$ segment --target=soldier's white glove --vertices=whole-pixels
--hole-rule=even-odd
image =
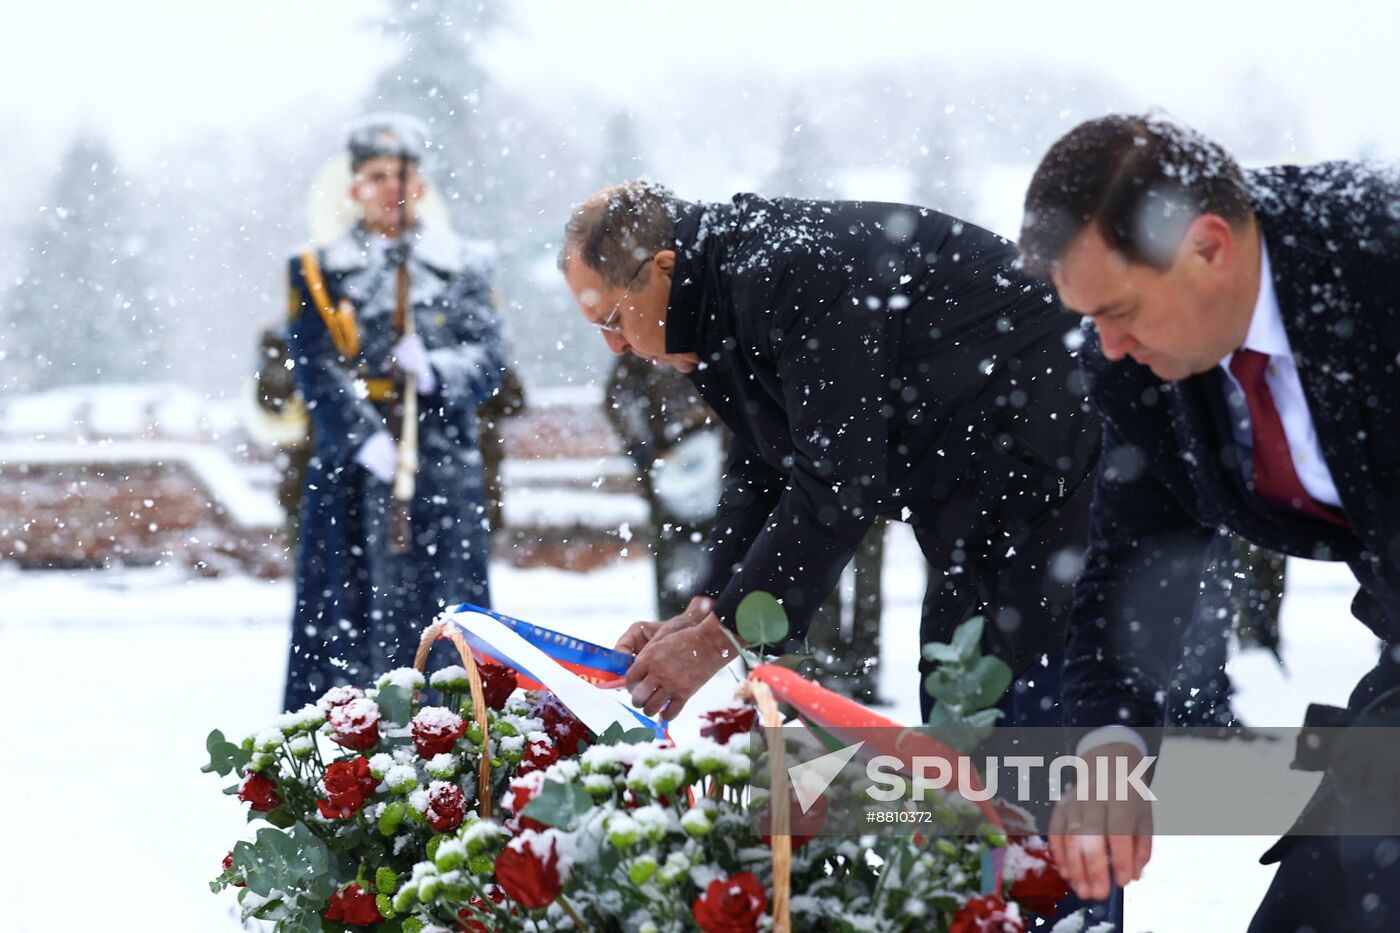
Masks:
[[[356,462],[381,481],[387,484],[393,480],[397,464],[397,452],[395,443],[388,431],[380,430],[370,437],[357,452],[355,458]]]
[[[437,386],[437,378],[429,360],[428,353],[420,336],[415,333],[404,337],[395,345],[390,356],[401,372],[417,376],[417,389],[420,394],[432,394]]]

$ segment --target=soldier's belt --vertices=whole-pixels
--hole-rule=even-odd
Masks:
[[[374,403],[383,403],[395,401],[397,397],[397,391],[394,378],[364,378],[356,379],[357,387],[363,387],[364,397]]]

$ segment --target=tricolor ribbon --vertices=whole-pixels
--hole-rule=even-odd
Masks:
[[[615,723],[628,730],[646,726],[661,738],[667,738],[665,723],[647,717],[619,698],[615,688],[621,687],[633,656],[466,603],[457,607],[445,621],[461,630],[475,655],[516,670],[521,687],[549,690],[596,735],[604,732]]]

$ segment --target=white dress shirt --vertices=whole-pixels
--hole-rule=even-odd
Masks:
[[[1261,236],[1260,288],[1242,349],[1250,349],[1270,357],[1265,379],[1288,441],[1294,467],[1302,486],[1313,499],[1327,506],[1340,507],[1339,495],[1323,456],[1311,413],[1308,408],[1277,300],[1267,248]],[[1228,379],[1227,401],[1232,414],[1231,425],[1237,442],[1242,448],[1253,449],[1252,430],[1244,393],[1228,367],[1235,353],[1230,353],[1219,363]],[[1252,477],[1252,463],[1246,464],[1247,476]]]
[[[1340,507],[1340,500],[1333,480],[1322,454],[1311,413],[1308,408],[1283,322],[1275,290],[1267,247],[1261,235],[1260,281],[1258,294],[1242,349],[1250,349],[1270,357],[1265,379],[1287,438],[1295,470],[1302,485],[1312,498],[1327,506]],[[1237,443],[1245,450],[1253,449],[1252,427],[1243,391],[1229,368],[1233,351],[1219,363],[1227,378],[1227,401],[1232,415],[1231,426]],[[1129,743],[1146,755],[1146,743],[1133,728],[1121,725],[1109,725],[1091,731],[1079,741],[1076,753],[1081,756],[1093,748],[1115,741]],[[1252,459],[1243,465],[1246,477],[1252,480]]]

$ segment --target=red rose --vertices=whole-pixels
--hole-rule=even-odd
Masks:
[[[751,731],[756,723],[757,712],[754,706],[733,706],[714,710],[702,714],[703,725],[699,734],[721,744],[726,744],[733,735],[747,733]]]
[[[222,864],[223,871],[228,872],[232,870],[234,861],[234,856],[231,850],[225,857]],[[233,885],[237,887],[245,887],[245,883],[241,881],[233,881]]]
[[[465,733],[466,725],[462,717],[443,707],[425,707],[412,720],[412,735],[415,747],[421,757],[428,759],[439,754],[450,753],[455,747],[456,743]]]
[[[250,804],[252,810],[260,812],[269,812],[281,805],[282,799],[276,790],[276,786],[274,782],[260,774],[248,774],[239,789],[238,799]]]
[[[517,773],[523,775],[546,769],[560,759],[560,750],[553,742],[536,740],[528,743]]]
[[[331,896],[324,918],[330,921],[337,921],[348,926],[370,926],[379,922],[382,918],[376,905],[374,896],[352,883],[346,888]]]
[[[445,833],[454,830],[462,823],[465,815],[464,795],[457,785],[436,780],[429,788],[429,805],[425,815],[436,832]]]
[[[752,933],[756,930],[768,907],[765,888],[752,873],[744,872],[727,879],[716,879],[711,881],[705,893],[696,899],[692,909],[697,925],[706,933]]]
[[[327,715],[332,729],[332,740],[344,747],[358,751],[365,751],[375,746],[379,740],[379,723],[381,714],[376,702],[367,698],[359,698],[331,708]]]
[[[362,755],[350,761],[337,761],[328,766],[324,780],[327,799],[317,800],[317,807],[326,819],[345,819],[354,815],[378,785],[380,781],[371,774],[368,760]]]
[[[949,933],[1026,933],[1024,924],[1019,918],[1009,914],[1007,906],[999,896],[988,895],[970,899],[955,915],[949,928]]]
[[[482,680],[484,699],[488,707],[498,711],[503,710],[507,700],[517,687],[518,683],[516,672],[512,669],[499,664],[487,663],[478,663],[477,668]]]
[[[543,781],[542,771],[514,778],[503,801],[504,806],[515,814],[515,818],[517,830],[531,830],[544,831],[548,826],[532,818],[521,815],[523,811],[542,789]]]
[[[1048,848],[1035,850],[1026,849],[1024,854],[1035,860],[1034,866],[1019,880],[1014,883],[1010,892],[1010,898],[1029,911],[1044,916],[1053,916],[1059,901],[1071,893],[1071,889],[1055,867]]]
[[[562,884],[558,867],[558,856],[553,839],[533,832],[525,832],[511,841],[496,860],[495,869],[496,880],[511,899],[529,909],[542,908],[553,902],[560,892]],[[548,853],[543,856],[538,851],[547,839]]]
[[[577,754],[580,743],[591,738],[592,734],[586,725],[571,713],[555,695],[548,693],[532,712],[533,716],[542,720],[545,732],[550,735],[559,749],[561,755],[571,757]]]
[[[316,704],[328,713],[331,709],[348,704],[353,700],[365,698],[365,693],[361,688],[353,686],[340,686],[329,689]]]

